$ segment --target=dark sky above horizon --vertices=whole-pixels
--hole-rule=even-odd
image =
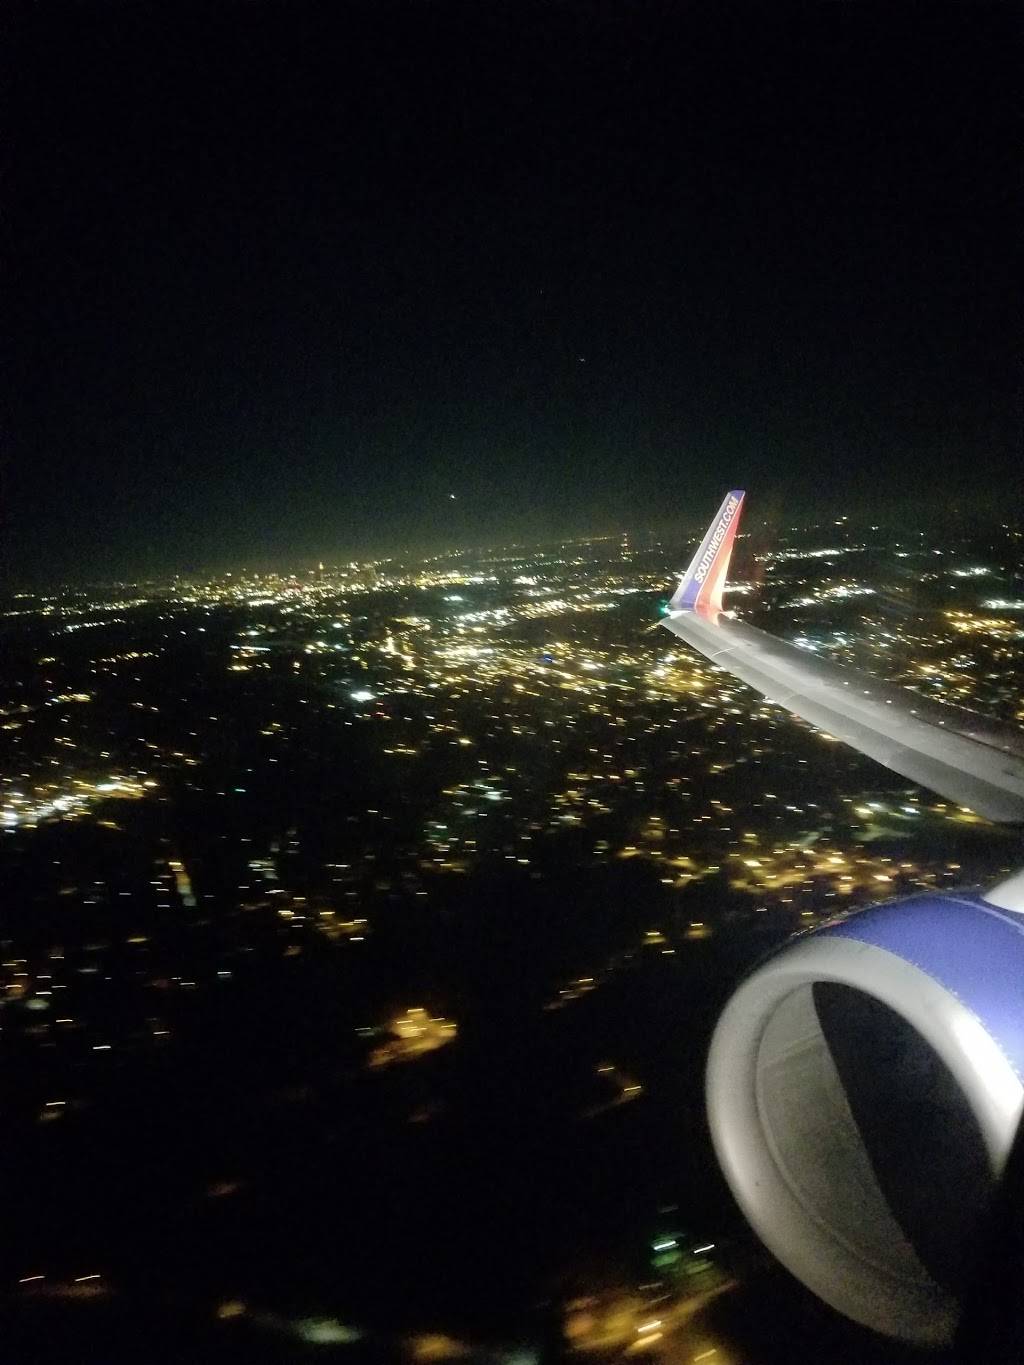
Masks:
[[[359,554],[704,519],[730,485],[803,513],[830,498],[902,516],[927,506],[1021,503],[1019,14],[1013,5],[684,4],[682,0],[521,0],[222,4],[207,2],[12,6],[2,22],[8,104],[3,218],[7,331],[0,572],[9,584]]]

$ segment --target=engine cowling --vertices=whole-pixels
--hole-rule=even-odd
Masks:
[[[753,1228],[780,1261],[826,1302],[867,1327],[914,1342],[937,1345],[949,1342],[991,1194],[1009,1153],[1024,1104],[1024,917],[972,893],[917,896],[868,909],[793,940],[745,979],[725,1009],[713,1035],[707,1070],[708,1113],[715,1149],[732,1191]]]

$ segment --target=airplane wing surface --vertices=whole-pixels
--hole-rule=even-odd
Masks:
[[[1024,733],[963,709],[939,703],[852,669],[815,657],[805,650],[727,616],[721,610],[722,593],[744,494],[731,491],[672,600],[662,624],[712,662],[778,704],[896,772],[995,822],[1024,823]]]

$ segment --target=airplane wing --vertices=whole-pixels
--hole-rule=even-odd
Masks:
[[[1024,732],[996,724],[975,713],[918,696],[912,691],[880,681],[862,672],[815,657],[807,651],[723,614],[722,594],[744,497],[742,490],[729,492],[660,623],[715,664],[778,704],[896,772],[997,823],[1024,823]]]

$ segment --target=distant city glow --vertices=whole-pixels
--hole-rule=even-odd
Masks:
[[[439,1144],[450,1107],[461,1124],[474,1101],[453,1081],[502,1010],[527,1008],[554,1030],[652,980],[686,980],[721,939],[736,958],[876,900],[987,875],[976,860],[965,870],[951,844],[980,818],[856,761],[834,738],[796,721],[670,636],[659,622],[680,546],[618,536],[545,547],[502,547],[405,563],[381,559],[288,574],[236,573],[76,595],[68,612],[47,599],[18,598],[14,628],[33,639],[30,663],[0,695],[7,761],[0,775],[0,836],[41,880],[40,909],[14,929],[0,966],[5,1031],[40,1058],[41,1089],[27,1120],[69,1134],[109,1079],[153,1056],[172,1069],[202,1016],[241,1053],[278,1012],[285,1037],[298,1009],[328,1060],[307,1075],[274,1074],[265,1102],[299,1124],[365,1101]],[[949,574],[929,546],[853,545],[824,549],[816,532],[791,530],[779,549],[757,555],[735,597],[738,613],[813,652],[1010,722],[1024,718],[1018,663],[1024,603],[997,597],[978,606],[972,580]],[[572,1350],[637,1354],[677,1347],[691,1297],[728,1283],[712,1238],[665,1230],[644,1245],[654,1274],[667,1277],[664,1303],[625,1287],[564,1312]],[[600,1125],[659,1104],[659,1079],[611,1029],[563,1082],[572,1123]],[[257,1307],[228,1277],[209,1311],[227,1331],[268,1329],[313,1346],[346,1345],[358,1333],[326,1312],[290,1319]],[[401,1349],[424,1363],[477,1352],[473,1344],[428,1333],[403,1338]],[[26,1279],[25,1294],[113,1293],[87,1262],[65,1281]],[[199,1198],[232,1207],[253,1196],[244,1174],[207,1177]],[[934,593],[939,610],[890,609],[906,583]],[[526,1006],[517,996],[524,971],[536,972]],[[106,991],[125,998],[124,1012],[101,1007]],[[67,634],[67,624],[109,626]]]

